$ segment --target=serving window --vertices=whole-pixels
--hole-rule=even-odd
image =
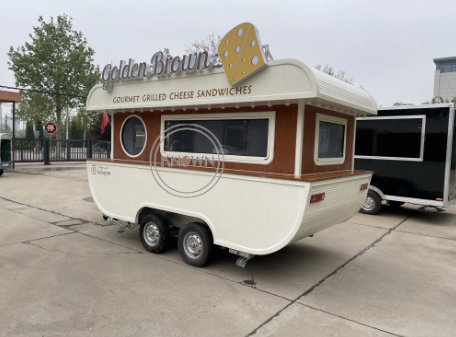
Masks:
[[[212,114],[190,115],[162,115],[162,136],[161,151],[164,156],[184,156],[190,154],[197,156],[202,155],[217,155],[218,144],[212,142],[210,137],[205,135],[207,129],[219,140],[226,161],[248,163],[268,164],[272,162],[275,124],[275,112],[264,112],[260,113]],[[194,127],[196,125],[203,128]]]
[[[147,135],[145,125],[143,121],[140,117],[135,115],[130,115],[124,122],[121,128],[121,144],[124,151],[127,155],[133,158],[139,156],[143,152],[147,138]]]
[[[425,132],[426,115],[416,115],[414,116],[392,116],[378,117],[358,118],[357,123],[355,153],[355,158],[368,159],[388,160],[409,161],[423,161]]]
[[[316,114],[316,127],[314,155],[314,160],[316,165],[332,165],[344,163],[345,159],[346,134],[347,124],[347,119],[323,114]]]

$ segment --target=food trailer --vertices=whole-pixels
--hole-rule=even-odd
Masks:
[[[456,203],[455,154],[454,116],[455,112],[454,104],[428,104],[430,105],[381,107],[377,116],[358,118],[356,135],[355,165],[357,169],[374,171],[369,191],[361,212],[368,214],[375,214],[382,208],[382,200],[386,200],[391,207],[398,207],[406,203],[421,205],[421,209],[427,211],[438,211]]]
[[[160,253],[168,248],[170,236],[177,235],[179,253],[185,262],[194,266],[204,266],[210,259],[214,245],[228,248],[230,252],[239,256],[237,264],[242,267],[255,255],[271,254],[288,245],[348,219],[358,212],[365,199],[372,172],[354,170],[354,139],[357,116],[375,115],[377,111],[375,100],[367,92],[329,76],[295,59],[273,60],[266,46],[262,46],[256,27],[248,22],[233,28],[221,41],[217,50],[223,65],[217,66],[208,51],[166,59],[161,51],[154,54],[150,62],[121,61],[115,65],[106,65],[102,74],[104,83],[95,86],[88,95],[87,110],[109,113],[111,118],[112,136],[111,159],[87,159],[89,185],[95,203],[106,219],[118,223],[121,232],[139,225],[140,238],[147,252]]]
[[[4,170],[9,169],[11,169],[12,156],[11,149],[11,136],[8,134],[4,133],[0,133],[0,176],[2,176],[4,172]]]

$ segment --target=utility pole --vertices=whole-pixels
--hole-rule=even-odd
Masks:
[[[69,114],[68,106],[67,104],[67,108],[66,111],[67,109],[66,128],[66,140],[68,140],[68,134]]]
[[[14,161],[15,153],[15,102],[13,102],[13,119],[12,136],[12,153],[13,151],[12,160],[12,169],[15,169],[15,159]]]

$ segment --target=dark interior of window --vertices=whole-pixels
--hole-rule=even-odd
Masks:
[[[227,120],[175,120],[165,121],[165,129],[182,124],[198,124],[212,132],[220,142],[225,155],[263,157],[267,156],[269,119],[229,119]],[[204,134],[191,130],[183,130],[175,132],[165,139],[164,144],[165,151],[176,152],[200,153],[215,154],[218,152],[212,143]],[[172,129],[171,132],[180,128]]]
[[[452,72],[456,72],[456,64],[452,64],[454,65],[442,65],[440,70],[442,74],[443,73]]]
[[[133,156],[139,154],[142,150],[145,144],[145,129],[144,125],[140,119],[136,117],[130,117],[124,124],[122,130],[122,143],[125,150],[128,154]]]
[[[319,129],[318,158],[342,158],[344,154],[344,141],[345,125],[323,121],[319,121]]]
[[[12,141],[4,139],[6,140],[1,140],[0,145],[0,151],[1,149],[0,155],[1,161],[6,161],[4,162],[11,161],[11,142]]]
[[[383,119],[361,120],[357,120],[355,155],[364,156],[393,157],[408,158],[420,158],[421,142],[422,118],[413,118],[411,119]]]

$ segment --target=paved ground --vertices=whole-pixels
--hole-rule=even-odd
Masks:
[[[418,212],[415,206],[406,206],[396,210],[386,206],[378,216],[357,215],[348,221],[288,247],[273,255],[253,258],[244,270],[235,266],[236,257],[221,249],[212,264],[200,270],[182,263],[176,248],[162,255],[147,254],[141,246],[137,229],[122,234],[102,220],[100,213],[92,201],[83,164],[73,165],[72,170],[63,169],[69,164],[51,165],[52,171],[44,171],[44,165],[18,165],[18,173],[5,173],[0,180],[0,336],[78,336],[91,334],[95,336],[250,336],[456,336],[456,207],[444,213],[431,215]]]

